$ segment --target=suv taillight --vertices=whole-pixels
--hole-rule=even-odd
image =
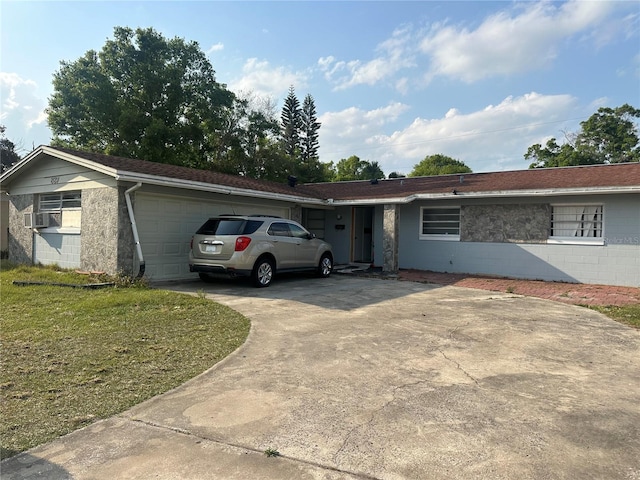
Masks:
[[[241,236],[236,239],[235,247],[235,251],[240,252],[244,251],[249,245],[251,241],[251,237]]]

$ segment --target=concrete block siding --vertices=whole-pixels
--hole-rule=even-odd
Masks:
[[[81,240],[81,234],[42,233],[33,235],[35,239],[34,254],[34,262],[44,264],[42,265],[56,264],[62,268],[80,268]]]
[[[448,241],[420,239],[417,231],[419,227],[411,224],[418,218],[419,205],[407,206],[401,216],[402,220],[399,256],[399,267],[405,269],[416,269],[440,272],[483,274],[541,280],[627,286],[640,286],[640,198],[636,195],[606,198],[602,196],[585,199],[560,198],[548,200],[549,204],[574,202],[604,204],[604,245],[566,244],[552,244],[536,239],[532,242],[524,241],[513,242],[487,241]],[[482,226],[475,215],[474,220],[465,224],[461,224],[461,228],[492,229],[494,224]],[[510,216],[511,222],[520,222],[524,226],[526,207],[518,207],[519,215]],[[461,237],[476,240],[484,238],[487,234],[475,232]],[[542,217],[545,210],[532,205],[531,213]],[[505,217],[495,221],[506,222]],[[510,210],[501,208],[494,211]],[[407,234],[413,230],[415,235]],[[517,230],[517,226],[510,229]]]
[[[400,248],[399,261],[400,268],[411,268],[441,272],[484,274],[540,280],[631,286],[640,286],[640,245],[613,245],[605,246],[520,244],[502,243],[474,243],[435,241],[422,241],[421,253],[406,256],[407,248]]]

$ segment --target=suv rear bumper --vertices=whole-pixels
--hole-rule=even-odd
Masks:
[[[190,272],[203,273],[220,274],[224,274],[232,276],[251,276],[251,270],[240,270],[232,268],[226,268],[222,266],[218,265],[213,265],[190,264],[189,266]]]

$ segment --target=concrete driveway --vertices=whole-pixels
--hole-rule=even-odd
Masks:
[[[3,462],[1,478],[159,479],[640,479],[640,333],[587,309],[536,299],[456,287],[341,276],[325,279],[284,277],[266,289],[254,289],[244,282],[186,283],[166,288],[196,294],[200,292],[243,313],[253,321],[247,344],[209,371],[165,395],[158,396],[122,414]],[[277,450],[281,457],[266,457],[265,449]]]

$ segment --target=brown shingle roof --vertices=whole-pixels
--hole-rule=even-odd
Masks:
[[[640,163],[620,164],[523,170],[519,171],[448,175],[427,177],[411,177],[399,179],[379,180],[376,185],[368,181],[341,182],[324,184],[311,184],[306,186],[316,191],[321,197],[345,200],[355,200],[375,198],[400,198],[420,194],[450,194],[455,189],[458,195],[493,192],[546,191],[560,189],[582,189],[614,187],[640,187]]]
[[[127,172],[182,180],[263,192],[291,195],[314,198],[314,194],[300,185],[294,188],[285,183],[281,183],[216,172],[173,165],[96,153],[85,152],[61,147],[49,147],[49,148],[91,161],[115,170],[119,172]]]
[[[493,192],[523,192],[575,189],[640,187],[640,163],[635,163],[522,170],[516,171],[449,175],[380,180],[375,185],[368,181],[335,182],[298,185],[294,188],[286,184],[172,165],[55,147],[49,148],[98,163],[121,172],[129,172],[257,191],[320,199],[349,200],[367,200],[393,198],[404,198],[420,194],[451,194],[454,188],[459,195],[479,194]]]

